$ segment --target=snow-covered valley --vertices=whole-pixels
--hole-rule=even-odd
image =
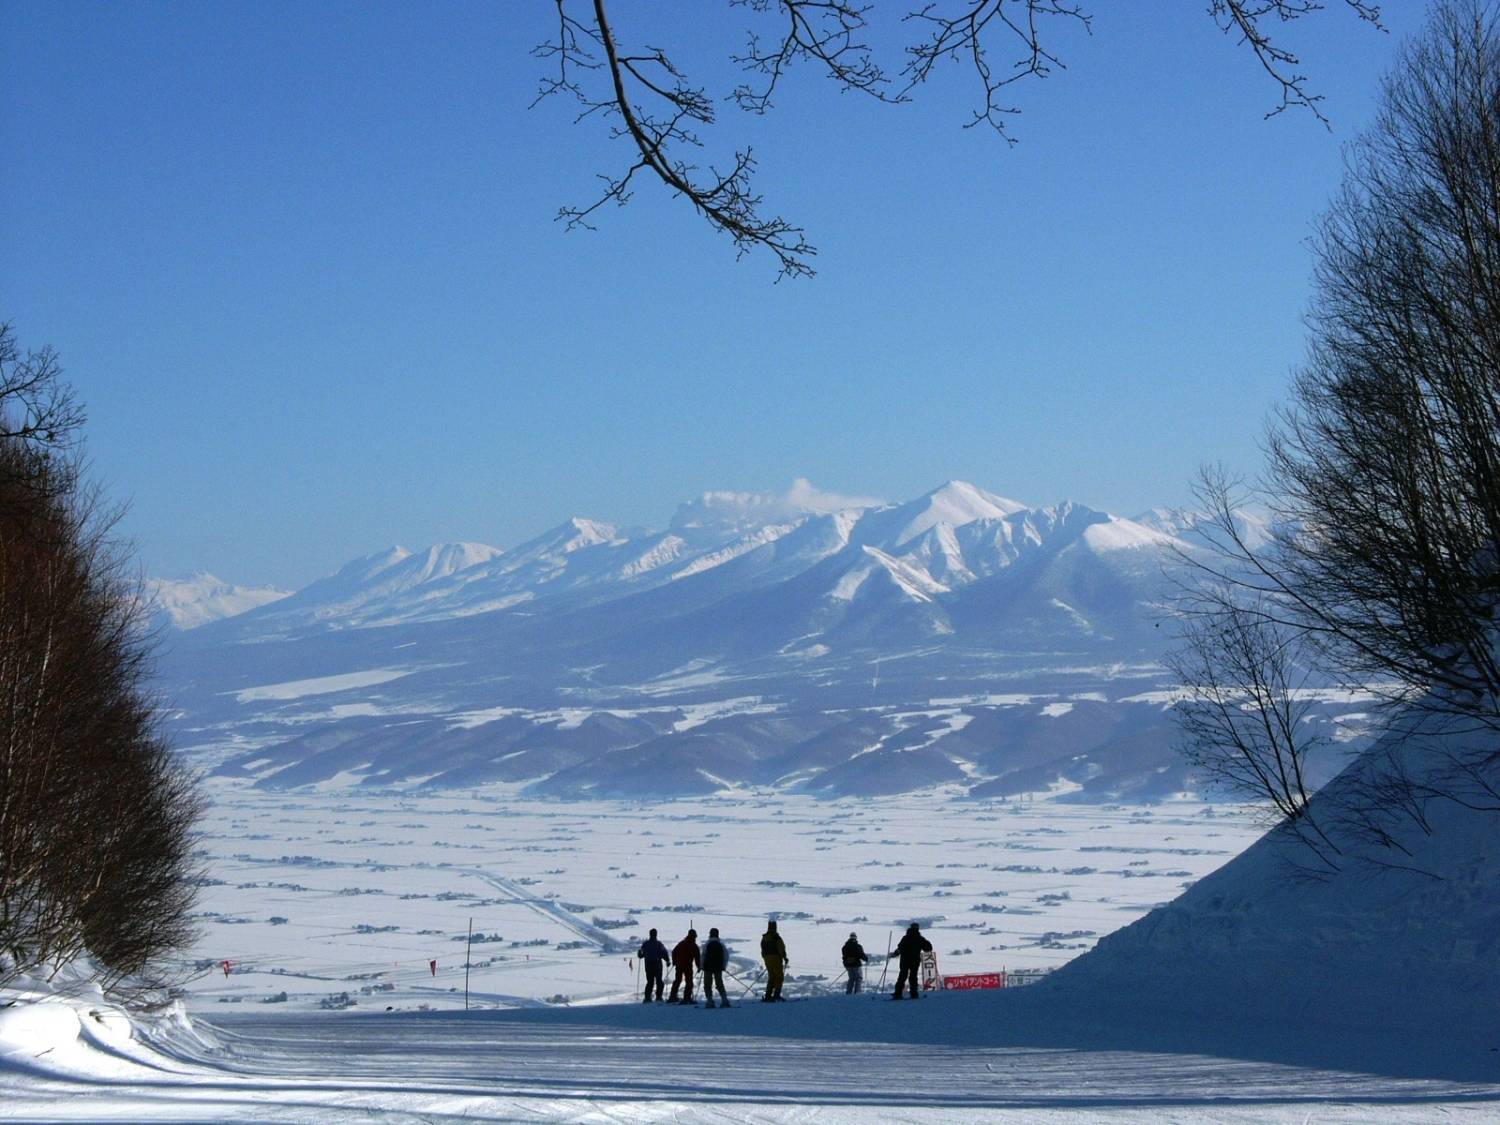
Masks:
[[[194,1004],[310,1008],[334,1004],[378,1011],[461,1004],[468,922],[476,932],[469,986],[476,1005],[597,1002],[627,998],[635,989],[633,953],[653,926],[672,943],[690,928],[719,927],[747,984],[759,961],[756,944],[766,918],[778,915],[788,943],[794,990],[807,994],[842,985],[838,949],[851,930],[883,958],[887,937],[917,918],[931,931],[943,973],[1055,968],[1239,853],[1259,832],[1240,815],[1194,801],[1111,809],[1046,801],[961,802],[946,794],[832,801],[765,793],[750,799],[712,798],[663,802],[550,802],[500,792],[482,800],[361,794],[278,794],[219,780],[205,836],[209,877],[199,905],[202,934],[190,958],[207,971],[191,985]]]

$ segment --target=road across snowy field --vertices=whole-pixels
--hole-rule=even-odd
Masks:
[[[942,995],[899,1006],[870,998],[834,999],[716,1011],[667,1006],[607,1005],[567,1010],[369,1015],[338,1013],[235,1014],[196,1034],[171,1025],[152,1034],[152,1044],[98,1045],[97,1058],[7,1059],[0,1069],[0,1118],[30,1120],[246,1120],[311,1121],[580,1120],[642,1122],[666,1120],[836,1122],[883,1120],[971,1122],[977,1112],[999,1121],[1307,1121],[1492,1121],[1500,1110],[1500,1081],[1466,1082],[1183,1053],[1058,1045],[978,1044],[971,1040],[1023,1038],[993,1031],[994,998]],[[1059,1038],[1054,1026],[1038,1038]]]
[[[635,950],[635,943],[620,940],[602,929],[584,921],[558,902],[529,891],[511,880],[491,872],[478,869],[466,869],[466,873],[478,878],[503,893],[511,899],[562,925],[606,953],[625,953]]]

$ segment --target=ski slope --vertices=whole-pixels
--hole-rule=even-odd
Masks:
[[[938,994],[897,1004],[867,995],[710,1011],[676,1006],[625,1004],[560,1009],[355,1015],[344,1013],[236,1014],[190,1024],[177,1014],[139,1025],[90,1017],[87,1005],[38,1005],[80,1014],[71,1027],[33,1028],[24,1046],[0,1024],[0,1119],[37,1121],[270,1120],[293,1122],[504,1120],[650,1122],[665,1120],[799,1122],[931,1121],[1078,1122],[1107,1118],[1123,1122],[1491,1121],[1500,1109],[1500,1082],[1464,1076],[1458,1059],[1447,1077],[1419,1077],[1428,1059],[1419,1051],[1412,1067],[1377,1047],[1364,1068],[1278,1058],[1275,1038],[1208,1030],[1198,1051],[1148,1028],[1097,1027],[1086,1010],[1049,1009],[1018,989],[1006,994]],[[1282,1051],[1307,1051],[1308,1043],[1281,1038]]]

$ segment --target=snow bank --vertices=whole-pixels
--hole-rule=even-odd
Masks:
[[[174,1068],[172,1057],[179,1048],[198,1054],[214,1049],[213,1037],[193,1026],[180,1002],[170,1001],[145,1012],[131,1013],[105,998],[97,984],[87,980],[88,966],[70,966],[48,981],[24,977],[0,989],[0,1090],[41,1081],[133,1081]]]
[[[1291,1044],[1376,1035],[1394,1053],[1424,1054],[1438,1067],[1463,1055],[1465,1071],[1500,1073],[1500,812],[1473,811],[1447,799],[1429,800],[1423,818],[1397,817],[1385,821],[1394,847],[1375,847],[1346,816],[1351,796],[1377,779],[1403,771],[1418,784],[1438,781],[1464,743],[1457,735],[1413,730],[1387,735],[1315,796],[1310,811],[1338,850],[1332,872],[1285,830],[1276,830],[1173,901],[1107,938],[1035,990],[1053,1004],[1095,1003],[1104,1019],[1117,1014],[1163,1026],[1175,1021],[1261,1028]]]

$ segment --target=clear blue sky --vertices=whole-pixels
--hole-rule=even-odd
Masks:
[[[1311,225],[1339,182],[1341,145],[1370,118],[1379,77],[1423,6],[1388,5],[1389,37],[1362,25],[1339,4],[1287,30],[1335,127],[1331,134],[1306,112],[1261,119],[1278,97],[1251,57],[1216,30],[1200,3],[1098,4],[1092,39],[1061,27],[1054,41],[1070,68],[1017,91],[1016,148],[963,125],[973,90],[956,67],[903,108],[874,105],[801,73],[764,120],[725,106],[709,156],[753,140],[768,206],[804,224],[820,250],[817,279],[776,284],[769,260],[745,258],[652,183],[589,232],[567,234],[552,218],[560,204],[589,201],[596,173],[621,169],[628,154],[559,101],[527,111],[544,65],[528,53],[554,29],[552,3],[0,3],[0,311],[27,345],[54,344],[88,407],[87,445],[97,473],[132,508],[126,524],[152,574],[208,569],[229,580],[300,585],[384,544],[473,539],[509,546],[571,515],[661,525],[679,501],[709,488],[778,489],[802,475],[831,490],[905,500],[953,476],[1033,504],[1068,498],[1122,513],[1185,500],[1194,468],[1212,459],[1254,469],[1261,423],[1302,351]],[[713,0],[615,0],[612,14],[622,40],[658,43],[725,94],[734,78],[723,59],[754,15]]]

